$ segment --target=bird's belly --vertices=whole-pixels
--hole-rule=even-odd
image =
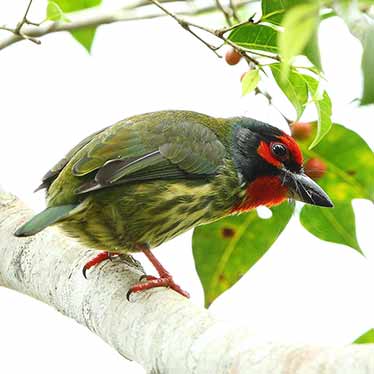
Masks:
[[[60,225],[67,234],[77,238],[85,244],[94,248],[115,252],[129,252],[136,251],[136,244],[147,244],[151,247],[155,247],[197,225],[215,220],[225,215],[225,211],[222,206],[218,207],[214,203],[217,197],[213,192],[210,184],[193,181],[182,183],[163,183],[159,181],[137,185],[114,188],[109,191],[101,191],[89,197],[85,209],[63,221]]]

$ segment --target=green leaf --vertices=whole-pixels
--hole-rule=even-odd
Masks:
[[[366,105],[374,103],[374,47],[373,49],[374,41],[374,27],[371,27],[369,31],[367,32],[365,40],[363,44],[362,66],[363,78],[363,93],[361,101],[361,105]]]
[[[305,205],[302,209],[300,215],[300,221],[305,228],[311,233],[317,237],[323,240],[349,246],[355,249],[362,254],[360,247],[357,240],[356,234],[355,217],[353,209],[350,202],[336,204],[334,208],[330,209],[326,209],[310,205]]]
[[[59,6],[63,11],[65,13],[73,12],[76,11],[89,8],[100,5],[102,1],[103,0],[54,0],[55,3],[59,5]]]
[[[356,231],[354,219],[354,213],[351,206],[352,199],[361,198],[374,200],[374,154],[368,145],[357,133],[335,123],[331,130],[320,144],[311,150],[307,141],[299,143],[306,159],[319,159],[326,167],[326,173],[318,180],[318,184],[324,189],[334,203],[334,208],[330,209],[306,206],[301,209],[301,219],[305,228],[321,239],[346,244],[359,251],[360,250],[356,237]]]
[[[75,30],[71,32],[72,36],[86,49],[89,54],[90,52],[93,41],[96,31],[96,27],[86,27],[88,28],[83,28]]]
[[[206,305],[210,305],[217,297],[240,279],[266,252],[276,240],[287,224],[293,213],[293,206],[286,203],[272,208],[272,216],[269,220],[259,218],[256,210],[237,216],[231,216],[207,225],[197,227],[194,231],[192,244],[196,267],[204,289]]]
[[[308,87],[305,81],[301,75],[295,69],[291,69],[290,73],[286,80],[282,80],[280,70],[280,64],[272,64],[270,67],[275,80],[281,89],[295,108],[297,115],[297,120],[300,118],[305,108],[305,106],[308,100]]]
[[[302,5],[306,3],[313,4],[313,0],[308,1],[298,0],[262,0],[261,4],[262,6],[262,15],[261,20],[263,21],[270,22],[276,25],[281,25],[283,20],[284,16],[289,9],[298,5]],[[303,54],[320,70],[322,70],[321,65],[320,59],[320,55],[318,43],[318,22],[315,28],[310,39],[303,50]]]
[[[317,67],[320,72],[322,69],[318,39],[318,24],[317,24],[315,29],[312,34],[304,49],[303,53],[315,67]]]
[[[371,329],[369,330],[358,338],[352,343],[356,344],[363,344],[374,343],[374,329]]]
[[[249,70],[244,76],[242,80],[242,94],[243,96],[253,91],[257,86],[260,79],[259,69],[252,69],[254,70]]]
[[[306,158],[317,158],[323,161],[327,167],[327,172],[322,178],[318,180],[318,184],[328,193],[335,205],[340,202],[344,203],[356,198],[362,198],[374,201],[374,154],[364,139],[360,137],[357,133],[338,124],[334,124],[330,131],[321,143],[314,148],[310,149],[308,142],[298,142]],[[335,210],[332,207],[331,211]]]
[[[230,40],[239,46],[247,49],[258,50],[267,52],[278,53],[277,42],[277,31],[270,27],[264,25],[252,24],[244,24],[231,32],[228,38]]]
[[[46,13],[47,19],[53,21],[61,21],[65,20],[65,18],[64,13],[60,7],[56,2],[52,1],[48,1]]]
[[[282,21],[282,25],[285,30],[278,35],[278,43],[280,55],[282,56],[282,60],[281,69],[282,79],[285,79],[288,73],[290,64],[295,56],[302,54],[303,51],[315,30],[318,21],[319,13],[318,3],[306,3],[304,4],[295,6],[287,11]]]
[[[299,0],[261,0],[262,16],[260,20],[270,22],[277,25],[281,25],[282,20],[286,11],[290,8],[297,5],[303,4],[307,1]]]
[[[57,11],[56,5],[62,12],[62,14],[69,13],[97,6],[101,4],[102,0],[56,0],[49,2],[47,8],[47,16],[48,14],[48,8],[50,5],[50,3],[53,3],[52,7],[54,8],[49,11],[56,13]],[[96,27],[88,27],[71,31],[71,34],[89,53],[95,36],[96,31]],[[63,20],[67,20],[66,18]]]
[[[331,118],[332,112],[332,107],[331,100],[326,91],[321,92],[318,81],[312,77],[307,75],[301,75],[306,83],[311,94],[312,98],[317,110],[318,116],[318,123],[317,132],[315,137],[310,147],[311,148],[315,147],[330,130],[332,126]]]

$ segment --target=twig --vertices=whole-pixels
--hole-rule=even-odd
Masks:
[[[263,96],[267,99],[268,103],[268,105],[273,107],[283,118],[287,123],[290,128],[291,128],[291,124],[295,121],[290,120],[286,115],[285,117],[284,113],[273,103],[273,97],[266,91],[262,89],[257,86],[255,89],[255,94],[257,95],[259,94]]]
[[[227,33],[228,32],[233,30],[243,25],[250,23],[252,23],[252,20],[250,19],[235,24],[225,28],[219,29],[215,31],[215,35],[218,37],[220,37]]]
[[[217,7],[223,14],[226,20],[227,24],[231,26],[233,24],[231,19],[231,15],[228,11],[222,4],[220,0],[215,0]]]
[[[160,9],[166,14],[173,18],[174,20],[178,22],[178,24],[190,33],[205,45],[211,50],[219,57],[221,57],[217,52],[218,47],[216,47],[207,42],[193,31],[190,27],[194,27],[202,30],[214,35],[214,30],[212,30],[203,26],[195,24],[186,20],[181,18],[174,13],[169,11],[169,10],[162,5],[160,3],[158,0],[148,0]]]
[[[26,23],[28,23],[27,18],[27,16],[29,12],[31,5],[33,1],[34,0],[30,0],[27,7],[23,17],[21,21],[22,22],[19,22],[14,31],[15,33],[19,34],[23,25]]]
[[[21,21],[19,22],[14,30],[12,30],[13,33],[20,36],[22,38],[30,41],[37,44],[38,44],[42,43],[37,39],[26,34],[22,31],[22,27],[26,24],[37,25],[38,27],[38,24],[28,21],[27,17],[33,0],[30,0],[27,7],[23,17]],[[7,31],[10,31],[9,27]]]
[[[230,0],[230,6],[232,13],[232,15],[235,21],[239,23],[240,21],[240,19],[238,15],[236,5],[234,1],[235,0]]]
[[[245,24],[249,23],[253,23],[253,17],[251,17],[247,20],[234,25],[229,26],[221,29],[214,30],[210,28],[197,24],[187,20],[180,17],[176,14],[170,11],[165,7],[157,0],[149,0],[149,1],[175,20],[185,29],[193,35],[216,54],[217,56],[221,57],[217,52],[224,44],[228,44],[239,52],[246,60],[249,64],[252,63],[258,66],[262,65],[250,54],[256,54],[260,56],[280,61],[279,56],[275,55],[267,55],[252,51],[242,47],[233,42],[225,36],[226,33],[235,29]],[[214,46],[207,42],[193,31],[191,28],[195,28],[199,29],[216,37],[222,40],[224,43],[219,46]]]

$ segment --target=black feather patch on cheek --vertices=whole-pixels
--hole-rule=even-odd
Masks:
[[[280,172],[279,170],[273,166],[268,164],[258,153],[257,150],[260,144],[260,138],[248,128],[239,127],[234,130],[233,139],[233,160],[240,174],[243,176],[244,182],[249,183],[255,180],[258,176],[269,175],[274,175]]]

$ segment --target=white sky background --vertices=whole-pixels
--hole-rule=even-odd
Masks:
[[[268,107],[264,99],[252,95],[242,98],[239,77],[245,70],[245,63],[231,68],[171,20],[165,18],[152,21],[114,24],[98,30],[91,57],[66,32],[43,37],[41,47],[24,41],[0,52],[0,183],[2,187],[18,195],[37,211],[44,207],[43,193],[32,194],[43,174],[75,144],[92,132],[133,114],[165,109],[189,109],[217,116],[247,115],[286,128],[277,112]],[[374,282],[371,226],[374,219],[374,209],[368,201],[358,201],[354,203],[357,220],[359,241],[369,260],[364,258],[348,247],[322,242],[308,233],[294,220],[266,256],[229,291],[214,303],[211,310],[218,317],[246,323],[257,332],[280,340],[313,342],[323,344],[346,344],[374,325],[374,300],[372,293]],[[39,302],[5,289],[0,289],[0,351],[3,371],[15,373],[31,370],[46,373],[86,372],[91,374],[114,373],[144,373],[142,368],[125,360],[89,331]],[[362,134],[370,145],[374,147],[373,107],[358,108],[348,103],[360,95],[361,86],[360,65],[360,45],[336,18],[322,24],[320,37],[324,69],[329,82],[328,89],[334,105],[334,119]],[[193,265],[190,232],[164,245],[155,252],[179,283],[192,294],[192,302],[202,305],[203,293]],[[0,24],[15,22],[21,18],[26,1],[0,1]],[[43,15],[45,2],[35,0],[34,16]],[[280,97],[277,105],[290,111],[290,105]],[[150,273],[154,270],[138,255]]]

